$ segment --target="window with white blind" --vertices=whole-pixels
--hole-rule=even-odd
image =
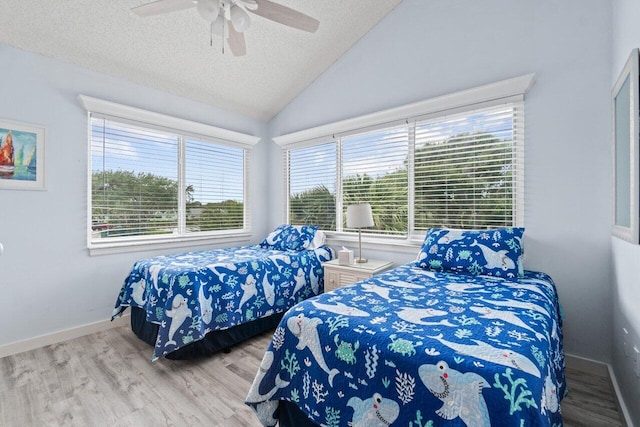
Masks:
[[[245,167],[247,163],[245,157],[245,150],[234,147],[229,147],[205,141],[185,139],[185,163],[186,233],[226,230],[239,230],[245,228],[244,219],[245,204],[244,185]]]
[[[177,241],[249,233],[246,178],[249,158],[248,147],[236,142],[192,133],[176,127],[166,127],[99,113],[89,112],[90,156],[89,187],[89,212],[90,218],[89,247],[112,244],[130,245]],[[154,121],[170,122],[168,117],[147,112]],[[198,129],[196,123],[175,119],[176,124]],[[202,125],[201,129],[215,131],[219,129]]]
[[[324,230],[336,230],[336,187],[337,167],[336,146],[335,142],[332,142],[285,152],[288,176],[289,200],[289,221],[293,224],[308,224],[319,225]]]
[[[367,230],[375,233],[394,235],[406,235],[408,228],[408,186],[407,161],[409,138],[409,130],[407,126],[394,127],[346,136],[340,139],[341,156],[342,212],[342,225],[344,231],[355,231],[346,228],[346,210],[348,205],[367,202],[371,204],[375,226]]]
[[[122,123],[102,117],[91,117],[91,201],[92,237],[93,241],[114,238],[177,235],[226,230],[240,230],[244,229],[244,184],[245,150],[174,134]]]
[[[367,123],[366,131],[344,131],[329,138],[319,137],[317,146],[312,140],[295,142],[297,135],[281,137],[288,142],[283,142],[288,186],[288,221],[295,223],[319,224],[326,230],[341,232],[355,232],[346,228],[346,207],[351,204],[368,201],[372,206],[375,226],[361,231],[371,234],[420,238],[429,227],[472,229],[523,226],[523,171],[524,103],[521,91],[519,95],[502,97],[452,106],[447,108],[430,101],[427,106],[431,110],[393,122],[387,126],[358,118],[358,124]],[[526,76],[517,83],[528,89],[532,83],[532,76]],[[323,221],[302,212],[317,212],[322,205]],[[299,132],[305,135],[322,132],[328,127]],[[325,198],[320,195],[320,189],[327,189]],[[440,101],[444,104],[455,102],[447,99]],[[376,119],[389,116],[373,114]],[[348,126],[340,121],[336,126]],[[494,86],[486,92],[496,91]]]
[[[415,124],[414,182],[414,230],[425,230],[432,227],[444,227],[464,229],[477,229],[515,226],[518,207],[516,202],[518,170],[522,167],[522,151],[516,144],[522,135],[520,110],[517,105],[504,105],[419,122]]]

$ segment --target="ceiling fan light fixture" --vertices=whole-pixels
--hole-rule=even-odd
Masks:
[[[234,29],[238,32],[243,32],[247,30],[250,26],[251,22],[249,16],[245,10],[235,4],[230,10],[230,16]]]
[[[201,17],[209,23],[210,33],[210,43],[213,47],[213,35],[215,34],[224,38],[222,53],[227,44],[234,56],[242,56],[246,54],[246,46],[244,33],[248,30],[251,24],[249,13],[286,26],[308,32],[313,34],[318,29],[319,21],[303,13],[272,0],[153,0],[148,3],[130,9],[137,15],[143,17],[148,17],[195,7]]]
[[[243,5],[245,9],[253,11],[257,10],[258,6],[258,4],[256,0],[240,0]]]
[[[211,32],[219,36],[224,37],[224,23],[225,21],[221,14],[212,22],[211,27]]]
[[[217,18],[219,14],[220,10],[219,0],[198,0],[197,5],[196,3],[196,8],[199,14],[206,20],[210,22],[214,22]]]

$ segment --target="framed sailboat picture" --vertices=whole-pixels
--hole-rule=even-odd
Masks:
[[[0,119],[0,190],[8,189],[29,190],[45,190],[45,147],[46,129],[41,126],[16,122]]]

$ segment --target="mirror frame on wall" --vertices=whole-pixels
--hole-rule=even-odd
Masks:
[[[638,227],[640,198],[639,183],[639,112],[639,49],[633,49],[612,90],[612,130],[613,152],[613,215],[612,234],[617,237],[628,241],[638,245],[640,236]]]

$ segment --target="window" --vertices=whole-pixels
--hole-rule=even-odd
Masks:
[[[384,234],[407,234],[407,167],[406,158],[408,146],[408,128],[404,126],[345,137],[338,140],[302,148],[285,151],[285,162],[288,166],[289,209],[288,214],[289,222],[296,224],[309,224],[318,225],[324,230],[341,230],[346,228],[346,214],[337,219],[336,212],[345,212],[348,205],[360,202],[368,202],[373,205],[376,225],[373,229]],[[342,160],[338,168],[338,151]],[[336,227],[337,220],[341,227]]]
[[[288,164],[288,186],[290,190],[289,207],[289,221],[294,224],[311,224],[318,225],[325,230],[335,230],[336,222],[336,158],[336,145],[332,142],[285,152],[285,164]]]
[[[184,127],[193,127],[193,123],[184,121],[181,129],[116,117],[92,111],[89,115],[90,145],[89,200],[89,247],[112,244],[140,244],[159,241],[168,242],[244,233],[249,231],[246,180],[249,161],[249,149],[241,144],[209,135],[200,135],[185,131]]]
[[[368,123],[363,131],[351,131],[347,129],[351,121],[335,125],[347,130],[322,138],[294,141],[302,135],[283,136],[287,184],[287,220],[293,223],[320,224],[323,229],[338,232],[353,232],[346,228],[346,207],[357,202],[371,202],[375,226],[362,232],[390,236],[419,237],[430,227],[445,227],[467,229],[518,226],[523,224],[523,91],[519,95],[501,96],[497,99],[469,100],[443,108],[454,101],[448,98],[428,103],[426,111],[414,108],[417,114],[399,121],[381,120],[379,113],[369,120],[359,120],[357,124]],[[304,131],[298,134],[308,135],[328,130],[329,125],[316,130]],[[526,76],[521,83],[529,87],[533,76]]]
[[[346,230],[346,209],[348,205],[366,201],[371,204],[374,217],[375,226],[367,230],[381,234],[398,235],[406,235],[408,228],[408,176],[407,172],[408,136],[408,126],[393,128],[387,128],[366,133],[355,134],[341,138],[340,143],[342,154],[342,203],[344,214],[342,218],[342,229]]]
[[[185,163],[186,227],[186,232],[200,232],[220,230],[237,230],[246,228],[244,221],[245,189],[244,179],[245,173],[244,168],[247,163],[245,157],[246,152],[242,149],[220,145],[205,141],[186,139],[185,143],[186,159]]]
[[[103,119],[91,118],[91,206],[92,227],[94,240],[116,237],[137,236],[159,234],[172,234],[178,227],[178,146],[179,140],[177,136],[148,131],[107,121]]]
[[[513,105],[495,107],[417,123],[415,127],[414,179],[415,193],[415,230],[425,230],[431,227],[444,227],[466,229],[476,229],[514,226],[518,207],[514,196],[517,190],[514,170],[521,167],[521,151],[516,144],[519,124],[518,107]]]

